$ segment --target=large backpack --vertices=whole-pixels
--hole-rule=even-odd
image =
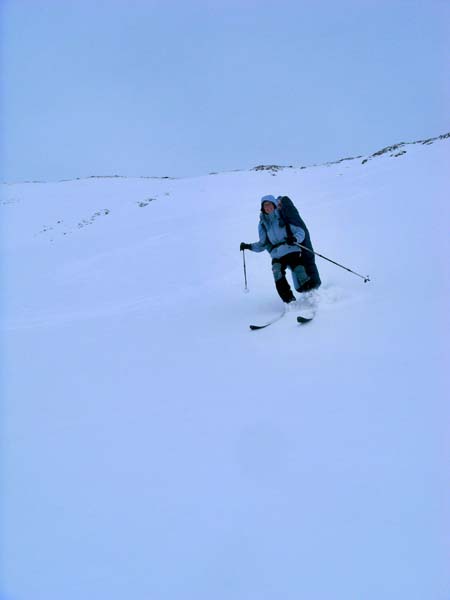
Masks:
[[[278,197],[279,205],[279,210],[284,221],[288,235],[292,234],[289,224],[295,225],[301,227],[305,233],[305,237],[301,245],[310,250],[311,252],[306,251],[302,252],[303,262],[306,272],[310,279],[307,285],[309,286],[307,289],[315,288],[321,286],[321,280],[315,261],[314,252],[311,241],[309,232],[303,220],[300,216],[297,209],[290,198],[286,196]]]
[[[285,223],[288,235],[292,235],[292,232],[289,226],[290,224],[301,227],[305,233],[305,238],[301,244],[313,251],[309,232],[303,220],[300,216],[297,209],[291,199],[287,196],[283,196],[279,198],[279,210]]]

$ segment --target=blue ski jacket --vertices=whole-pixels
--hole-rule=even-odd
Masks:
[[[257,252],[268,251],[273,259],[278,259],[287,254],[294,252],[300,252],[298,246],[286,244],[287,234],[285,223],[278,209],[275,209],[272,213],[268,214],[261,211],[260,219],[258,228],[259,236],[259,241],[250,244],[252,251]],[[290,224],[290,228],[298,243],[302,243],[305,238],[305,231],[300,227]]]

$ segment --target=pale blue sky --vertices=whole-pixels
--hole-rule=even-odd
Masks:
[[[249,168],[259,164],[307,165],[372,152],[388,144],[434,136],[450,131],[448,67],[450,41],[450,12],[448,0],[344,0],[338,1],[266,0],[184,0],[2,0],[2,180],[52,180],[97,175],[193,176],[215,171]]]

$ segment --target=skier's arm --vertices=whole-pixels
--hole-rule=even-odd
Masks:
[[[304,241],[305,237],[305,232],[301,227],[294,225],[290,224],[290,228],[295,238],[297,243],[301,243]]]

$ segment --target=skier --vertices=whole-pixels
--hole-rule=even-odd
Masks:
[[[272,258],[272,270],[277,291],[281,299],[288,304],[296,300],[296,299],[286,278],[286,269],[290,268],[295,289],[300,293],[319,287],[320,279],[316,268],[317,276],[311,277],[306,270],[304,258],[300,249],[296,244],[304,242],[311,244],[306,226],[302,227],[293,222],[289,223],[285,212],[289,212],[293,208],[296,213],[295,207],[287,197],[280,197],[276,198],[272,195],[266,195],[261,198],[261,209],[259,225],[259,241],[250,244],[242,242],[239,247],[241,251],[248,249],[255,252],[268,251]],[[285,205],[290,210],[284,211]],[[295,216],[291,216],[294,222]]]

